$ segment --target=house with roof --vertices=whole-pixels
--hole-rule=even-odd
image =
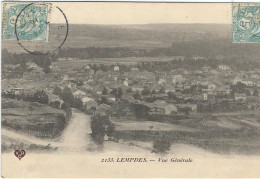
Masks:
[[[175,86],[174,88],[171,84],[167,83],[164,85],[165,91],[167,93],[171,91],[174,92],[176,91]]]
[[[76,90],[78,91],[73,92],[73,96],[76,98],[81,98],[86,95],[86,93],[80,90]]]
[[[167,104],[169,105],[165,106],[164,110],[166,112],[163,114],[167,115],[170,115],[178,113],[177,112],[177,107],[176,106],[172,104]]]
[[[57,65],[53,64],[52,64],[48,67],[53,71],[58,71],[60,69]]]
[[[86,72],[88,77],[93,77],[95,73],[93,69],[86,69],[85,72]]]
[[[166,79],[160,78],[158,80],[158,84],[161,84],[159,85],[166,83]]]
[[[250,78],[258,80],[260,79],[260,76],[258,74],[254,74],[250,76],[252,77]]]
[[[160,100],[158,100],[154,102],[149,105],[149,106],[151,109],[149,113],[151,114],[155,114],[170,115],[177,113],[177,108],[176,106],[172,104],[168,104],[167,102]]]
[[[26,65],[28,69],[34,69],[38,68],[38,65],[36,63],[32,62],[26,62]]]
[[[244,93],[235,93],[234,95],[234,99],[237,101],[244,101],[242,102],[246,101],[246,94]]]
[[[225,94],[229,95],[230,94],[232,90],[231,90],[229,85],[220,85],[222,86],[217,86],[214,90],[214,94]]]
[[[140,92],[145,88],[141,86],[133,86],[132,89],[133,92],[139,91]]]
[[[127,87],[128,85],[128,80],[123,80],[123,85]]]
[[[220,65],[217,67],[221,70],[231,70],[230,66],[226,65],[222,65],[224,64]]]
[[[183,114],[196,113],[197,111],[197,104],[176,104],[178,111],[178,113],[185,113]]]
[[[176,75],[172,75],[172,83],[174,84],[178,83],[181,83],[185,81],[185,78],[180,74]]]
[[[203,99],[206,101],[214,101],[215,100],[215,96],[216,95],[212,94],[206,92],[204,93],[203,94]]]
[[[139,68],[136,68],[135,67],[131,68],[131,71],[134,72],[138,72],[139,70]]]
[[[114,66],[113,70],[114,68],[114,71],[119,71],[119,66]]]
[[[242,79],[242,83],[246,85],[247,86],[254,86],[255,84],[256,83],[252,80],[248,79],[244,79],[243,81]]]
[[[206,58],[204,57],[198,56],[194,56],[192,57],[191,58],[191,59],[196,61],[199,60],[204,60]]]
[[[99,105],[98,104],[94,99],[88,97],[84,97],[82,98],[81,99],[81,100],[83,104],[84,105],[86,110],[90,110],[91,108],[95,108]]]
[[[90,69],[90,67],[91,66],[87,65],[82,68],[86,69]]]
[[[243,83],[242,82],[242,79],[239,77],[235,77],[233,81],[233,85],[234,83],[235,85],[239,82]]]
[[[215,88],[218,86],[213,83],[209,83],[208,85],[208,89],[211,90],[217,89]]]
[[[212,68],[208,66],[203,66],[202,69],[202,71],[206,72],[210,72],[208,71]]]
[[[25,89],[23,88],[15,88],[11,89],[11,91],[12,92],[16,95],[18,95],[22,93],[24,93]]]

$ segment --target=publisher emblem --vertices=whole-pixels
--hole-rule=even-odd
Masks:
[[[15,150],[14,153],[15,156],[20,160],[24,157],[26,153],[25,150]]]

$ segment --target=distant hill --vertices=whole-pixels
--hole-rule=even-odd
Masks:
[[[200,39],[211,38],[227,38],[231,34],[231,30],[229,25],[223,25],[189,24],[149,24],[145,25],[70,25],[70,34],[67,42],[65,46],[69,47],[72,45],[75,47],[87,47],[91,46],[100,47],[121,47],[144,48],[167,47],[171,46],[172,42],[188,41],[192,41]]]
[[[244,57],[244,59],[250,58],[259,59],[260,53],[260,44],[238,44],[232,43],[232,38],[231,25],[227,24],[156,24],[134,25],[83,25],[69,24],[69,34],[65,43],[61,48],[76,48],[99,47],[103,48],[126,47],[133,49],[144,49],[148,50],[158,48],[169,48],[176,55],[192,56],[196,55],[201,56],[235,56]],[[56,38],[57,36],[57,27],[61,24],[52,24],[50,28],[49,37],[49,43],[42,43],[44,49],[52,50],[58,47],[60,43]],[[6,41],[4,40],[2,44],[3,49],[7,49],[13,52],[25,52],[18,44],[16,40],[10,41]],[[35,42],[23,42],[28,49],[33,49],[34,52]]]
[[[69,24],[69,35],[63,47],[78,48],[93,47],[121,47],[144,48],[169,47],[174,42],[187,42],[197,40],[206,39],[227,38],[231,38],[231,32],[230,25],[216,24],[157,24],[135,25],[83,25]],[[55,39],[56,35],[55,31],[59,24],[55,24],[50,27],[48,47],[51,46],[50,50],[58,45]],[[11,41],[7,41],[3,40],[3,48],[14,51],[23,51],[17,44],[16,40]],[[34,46],[34,43],[27,43],[26,46]]]

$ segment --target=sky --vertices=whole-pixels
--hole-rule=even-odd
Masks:
[[[115,24],[142,24],[165,23],[212,23],[231,24],[231,3],[146,3],[112,2],[56,2],[52,3],[51,20],[52,23],[63,23],[65,22],[64,18],[61,13],[56,7],[57,6],[63,11],[66,16],[68,20],[69,24],[106,24],[110,25]]]

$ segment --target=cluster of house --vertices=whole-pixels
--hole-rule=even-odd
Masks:
[[[64,80],[84,80],[84,84],[80,89],[85,89],[81,92],[78,91],[73,94],[78,97],[82,93],[81,99],[85,106],[93,106],[87,103],[93,103],[93,105],[97,105],[91,95],[97,95],[102,96],[102,90],[107,87],[108,94],[115,88],[121,88],[123,91],[125,97],[132,97],[134,93],[138,91],[141,92],[146,88],[156,91],[157,94],[152,94],[155,96],[167,99],[167,93],[171,91],[175,93],[178,98],[186,100],[190,99],[197,101],[216,101],[217,96],[221,95],[223,99],[238,101],[246,101],[248,94],[236,92],[231,96],[232,91],[231,86],[240,82],[248,87],[248,90],[252,97],[254,89],[259,89],[260,85],[259,79],[260,71],[240,72],[234,72],[229,65],[219,65],[217,69],[213,69],[209,67],[204,67],[200,70],[189,71],[183,68],[176,69],[169,72],[153,71],[155,72],[141,71],[135,66],[132,67],[130,71],[126,72],[120,70],[119,66],[115,65],[112,71],[96,71],[96,72],[87,65],[83,68],[68,75],[64,76]],[[190,112],[196,112],[196,104],[168,104],[164,100],[160,103],[146,103],[146,105],[151,108],[151,113],[159,113],[163,111],[166,114],[172,113],[168,110],[180,109],[181,107],[189,108]],[[195,86],[200,86],[201,90],[191,90]],[[108,95],[108,99],[113,101],[115,99],[112,95]],[[76,84],[71,83],[69,87],[76,87]],[[163,86],[164,93],[159,92]],[[125,92],[131,87],[131,92]],[[87,94],[83,91],[91,91]],[[84,98],[85,95],[89,96]]]
[[[23,76],[23,71],[22,71],[19,69],[20,65],[18,64],[14,65],[10,64],[3,64],[2,72],[0,73],[2,73],[2,77],[3,79],[18,78],[22,78]]]
[[[196,113],[197,111],[197,105],[195,104],[169,104],[166,102],[161,100],[157,100],[151,103],[146,102],[142,101],[137,101],[134,103],[139,104],[140,104],[147,107],[149,110],[149,114],[169,115],[180,114],[185,114]]]
[[[132,100],[133,96],[137,91],[141,92],[146,88],[150,89],[150,91],[154,91],[153,96],[160,97],[160,100],[150,103],[137,100],[137,103],[141,103],[149,108],[151,114],[165,114],[167,115],[183,111],[196,112],[197,110],[197,105],[193,102],[169,104],[167,101],[168,97],[167,93],[172,92],[180,99],[186,100],[203,101],[215,101],[218,95],[228,99],[232,98],[235,101],[246,101],[249,95],[254,97],[254,89],[259,91],[260,83],[260,74],[259,70],[249,71],[248,72],[242,71],[239,72],[232,70],[230,66],[223,64],[216,69],[206,66],[199,70],[190,71],[184,68],[180,68],[167,72],[158,71],[150,72],[141,70],[135,65],[131,66],[131,70],[126,72],[120,69],[119,65],[114,65],[113,70],[105,71],[94,71],[88,64],[82,68],[71,71],[67,73],[60,73],[58,65],[51,65],[50,67],[54,74],[59,74],[59,78],[57,78],[56,82],[62,89],[65,85],[72,89],[74,97],[81,99],[87,111],[94,107],[98,107],[96,96],[102,96],[102,90],[106,87],[108,95],[108,100],[115,101],[115,97],[109,93],[115,88],[121,88],[123,92],[123,98]],[[239,92],[235,92],[233,96],[231,96],[232,91],[231,86],[241,83],[246,86],[249,94]],[[34,72],[40,71],[39,67],[34,63],[28,62],[27,66]],[[49,95],[55,86],[53,83],[49,88]],[[83,81],[79,88],[78,81]],[[55,97],[51,96],[51,99],[57,100]],[[126,91],[131,88],[130,92]],[[251,98],[250,100],[255,100]]]

